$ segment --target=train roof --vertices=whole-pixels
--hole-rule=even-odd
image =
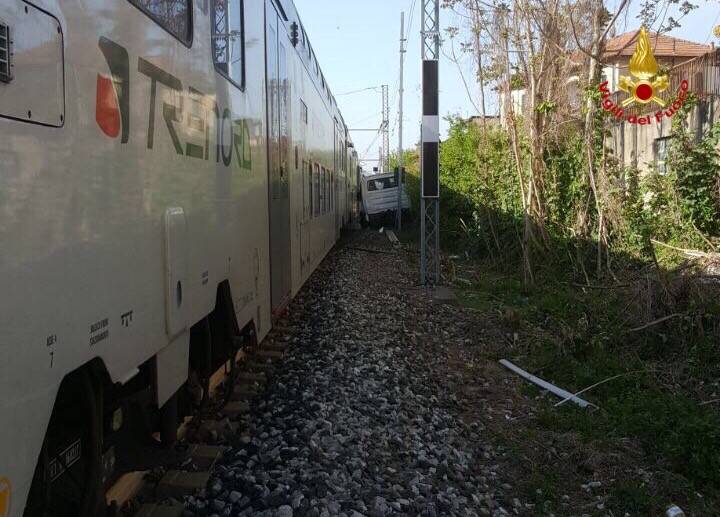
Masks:
[[[295,5],[293,0],[272,0],[277,7],[292,32],[296,30],[298,35],[297,42],[294,42],[296,50],[301,57],[316,85],[323,95],[323,97],[331,112],[341,126],[347,141],[351,141],[347,126],[337,104],[337,102],[322,71],[316,55]],[[292,24],[296,24],[295,28]]]

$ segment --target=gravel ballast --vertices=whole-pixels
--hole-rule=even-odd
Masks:
[[[446,341],[464,339],[466,329],[458,328],[451,319],[451,308],[433,303],[425,290],[417,287],[417,271],[411,271],[401,251],[395,252],[383,235],[362,231],[333,250],[290,307],[282,332],[272,334],[271,340],[288,343],[288,352],[275,371],[266,390],[253,401],[251,412],[240,419],[242,435],[250,437],[240,441],[239,447],[227,454],[204,493],[185,502],[188,516],[313,516],[460,515],[464,516],[520,514],[529,510],[510,494],[512,486],[496,472],[495,460],[503,451],[485,444],[482,422],[463,422],[463,408],[457,397],[457,380],[448,374]]]

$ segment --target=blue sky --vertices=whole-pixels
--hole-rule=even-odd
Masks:
[[[391,148],[397,148],[400,13],[405,10],[408,36],[405,72],[405,120],[404,140],[406,149],[418,142],[421,114],[420,37],[420,11],[423,0],[294,0],[325,76],[340,106],[349,128],[378,128],[382,120],[380,84],[390,85],[391,117]],[[464,88],[458,66],[443,55],[441,59],[440,94],[441,115],[460,115],[466,117],[477,114]],[[672,31],[671,35],[703,43],[712,41],[712,27],[720,23],[720,1],[694,0],[701,6],[682,21],[682,28]],[[381,139],[371,132],[354,132],[352,135],[361,158],[377,158]],[[618,33],[637,28],[640,22],[635,18],[640,1],[633,0],[629,14],[620,19],[617,29]],[[471,93],[477,102],[478,90],[472,79],[473,75],[472,58],[468,56],[462,60],[460,68],[470,83]],[[450,12],[442,10],[440,23],[445,27],[463,23]],[[488,114],[497,113],[497,100],[491,97],[486,103]],[[374,88],[362,92],[344,95],[364,88]],[[446,41],[444,52],[449,53],[450,43]],[[445,134],[447,124],[443,123],[441,130]],[[414,4],[414,15],[409,16]],[[609,2],[610,8],[617,0]]]

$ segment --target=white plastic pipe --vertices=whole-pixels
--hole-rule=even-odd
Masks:
[[[531,382],[563,399],[573,402],[582,408],[586,408],[591,404],[569,392],[541,379],[523,370],[509,361],[505,360],[501,360],[500,362],[503,366]]]

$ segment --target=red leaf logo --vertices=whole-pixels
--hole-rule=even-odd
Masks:
[[[121,127],[121,119],[118,101],[112,79],[108,77],[98,74],[97,79],[96,110],[96,120],[99,126],[104,133],[111,138],[115,138],[119,135]]]

